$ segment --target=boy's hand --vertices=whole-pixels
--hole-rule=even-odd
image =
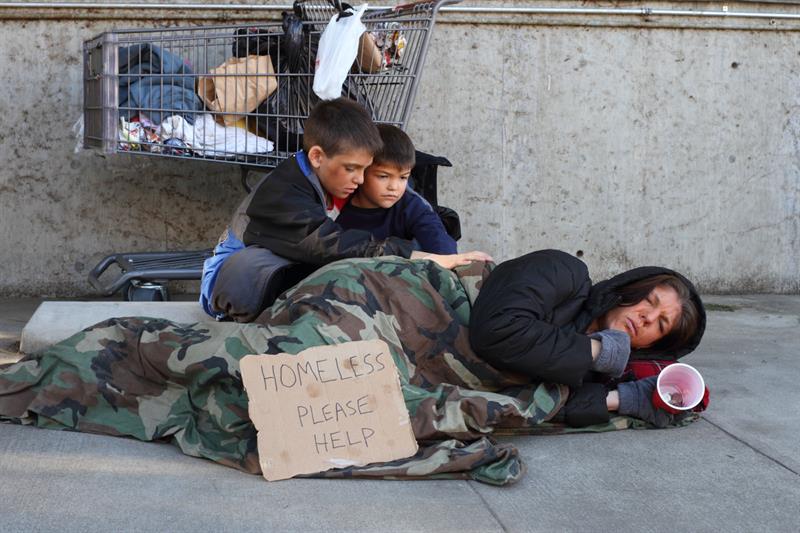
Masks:
[[[493,261],[492,257],[485,253],[480,251],[475,251],[458,254],[446,255],[432,254],[414,251],[411,256],[411,259],[415,259],[430,260],[435,262],[442,267],[446,269],[452,269],[456,267],[469,264],[474,261]]]

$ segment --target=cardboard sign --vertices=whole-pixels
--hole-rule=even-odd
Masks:
[[[383,341],[373,340],[310,348],[295,355],[248,355],[240,361],[242,377],[249,399],[249,413],[258,431],[258,447],[261,469],[266,480],[286,479],[298,474],[314,473],[336,468],[382,462],[408,457],[416,453],[417,446],[401,391],[397,370],[387,344]]]

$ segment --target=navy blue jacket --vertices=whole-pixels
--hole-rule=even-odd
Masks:
[[[350,201],[345,205],[336,221],[339,226],[346,230],[356,229],[369,231],[376,240],[382,241],[393,237],[409,240],[416,240],[420,249],[425,252],[439,254],[457,254],[457,244],[447,233],[439,217],[425,200],[412,190],[407,190],[400,200],[390,208],[362,208],[354,206]]]

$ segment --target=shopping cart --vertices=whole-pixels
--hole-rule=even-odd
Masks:
[[[282,14],[282,21],[253,25],[117,30],[105,33],[84,43],[84,146],[111,154],[122,153],[156,158],[197,159],[241,166],[242,185],[249,191],[248,173],[272,169],[302,146],[303,122],[319,99],[313,90],[314,66],[320,37],[331,17],[345,16],[348,5],[339,0],[295,1],[292,10]],[[432,0],[367,10],[362,19],[367,31],[361,36],[357,57],[342,87],[342,95],[363,104],[377,123],[389,123],[405,129],[411,113],[438,8],[461,0]],[[108,255],[88,274],[91,285],[106,296],[122,290],[126,298],[166,299],[158,284],[173,279],[200,279],[203,261],[210,251],[193,252],[151,252]],[[435,191],[427,199],[436,206],[435,168],[419,168],[414,173],[419,191]],[[121,273],[109,283],[100,279],[109,266],[116,265]],[[136,291],[146,283],[148,290]]]

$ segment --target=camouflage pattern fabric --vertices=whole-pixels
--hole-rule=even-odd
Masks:
[[[318,476],[405,479],[429,478],[472,479],[498,485],[514,482],[524,474],[524,466],[515,447],[495,441],[490,434],[562,433],[576,430],[549,422],[567,400],[568,388],[555,384],[530,384],[520,377],[493,369],[471,352],[467,332],[471,305],[493,265],[476,262],[453,273],[428,262],[393,258],[340,260],[321,269],[288,292],[253,323],[177,324],[163,319],[115,318],[91,327],[35,355],[0,369],[0,420],[36,426],[173,442],[186,454],[209,459],[251,473],[259,473],[255,430],[248,416],[248,405],[239,374],[239,360],[248,353],[296,353],[310,347],[356,340],[381,339],[387,342],[400,372],[402,389],[421,450],[413,457],[387,463],[329,471]],[[641,421],[617,416],[608,424],[586,428],[582,431],[603,431],[645,426]]]

